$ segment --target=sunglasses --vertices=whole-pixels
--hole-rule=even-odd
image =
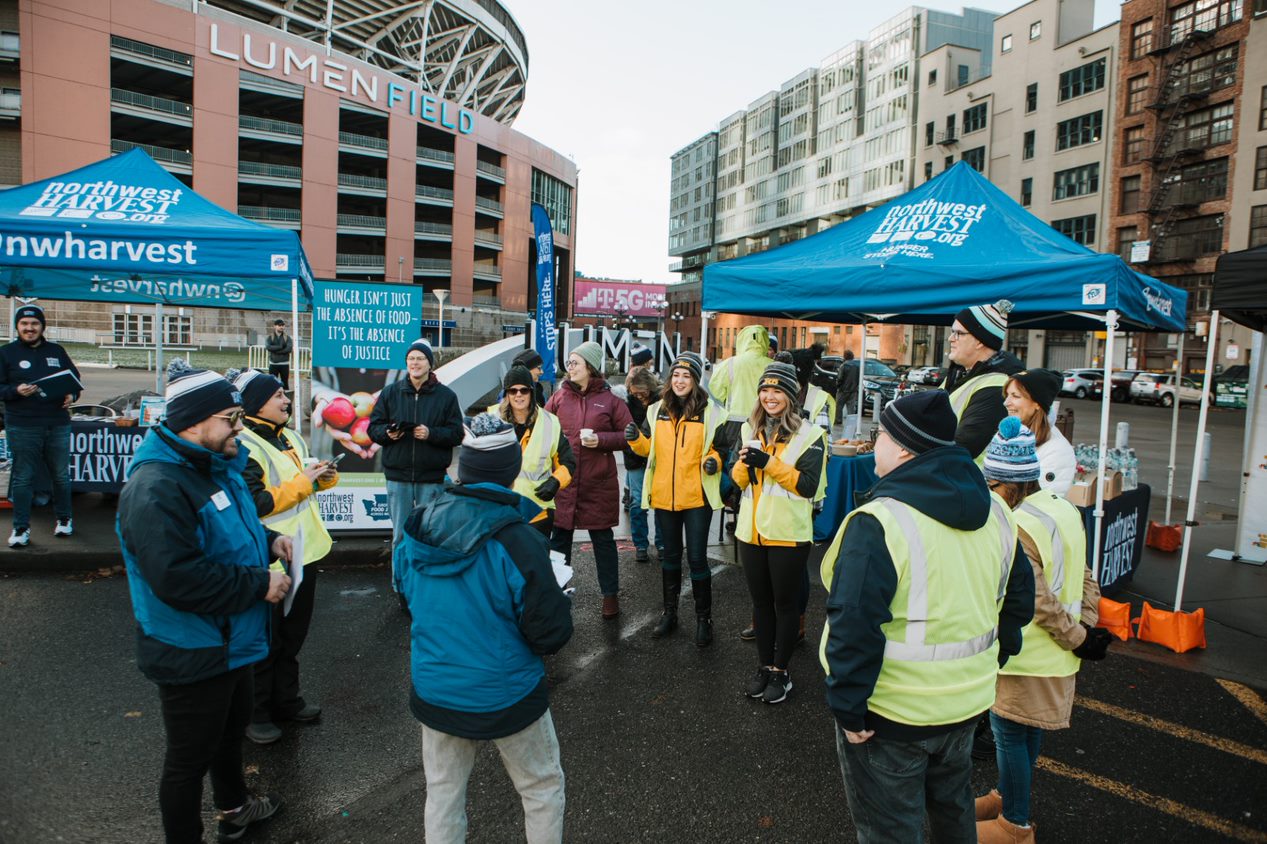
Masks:
[[[241,422],[245,415],[244,411],[239,409],[226,414],[212,414],[212,418],[218,418],[223,419],[229,422],[230,426],[234,426]]]
[[[507,395],[512,395],[516,396],[521,395],[531,395],[533,390],[523,387],[512,387],[505,390]]]

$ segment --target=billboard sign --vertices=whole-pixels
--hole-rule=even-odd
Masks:
[[[626,316],[655,318],[663,315],[663,309],[656,309],[665,303],[666,286],[662,284],[649,284],[577,278],[575,282],[575,299],[573,309],[574,316],[591,316],[608,317],[616,315],[617,311]]]

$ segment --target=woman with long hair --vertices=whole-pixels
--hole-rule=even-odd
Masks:
[[[1060,373],[1049,369],[1031,369],[1012,374],[1004,387],[1004,404],[1009,415],[1017,418],[1034,434],[1041,471],[1039,481],[1042,488],[1064,497],[1072,485],[1076,469],[1076,460],[1073,447],[1058,429],[1051,425],[1049,417],[1052,405],[1059,393],[1063,378]]]
[[[798,623],[797,597],[813,539],[812,504],[824,473],[826,452],[824,430],[803,420],[798,402],[799,386],[794,366],[773,362],[758,381],[758,404],[742,427],[739,460],[732,469],[732,478],[743,492],[736,524],[739,554],[751,595],[759,662],[758,670],[745,686],[745,694],[771,704],[783,702],[793,685],[787,668],[797,639]]]
[[[602,594],[602,617],[610,621],[619,615],[619,560],[613,530],[620,520],[621,496],[613,453],[626,447],[624,432],[632,419],[625,403],[616,398],[602,375],[603,351],[596,342],[584,342],[571,351],[566,360],[567,380],[549,398],[545,409],[558,417],[578,463],[573,482],[556,496],[555,521],[550,540],[552,549],[563,554],[570,565],[575,530],[588,530],[594,552],[598,583]]]
[[[514,490],[543,510],[529,523],[549,539],[554,523],[555,499],[559,491],[569,486],[576,470],[576,462],[560,422],[554,414],[537,406],[534,380],[530,370],[515,364],[508,372],[503,382],[504,396],[494,412],[504,421],[513,425],[522,450],[521,470],[513,486]]]
[[[676,629],[684,545],[690,572],[696,616],[695,645],[704,648],[713,641],[711,573],[707,562],[707,539],[713,511],[721,508],[720,491],[721,457],[714,442],[718,430],[725,420],[725,412],[711,400],[700,384],[704,361],[690,352],[680,354],[672,365],[669,386],[662,399],[649,407],[646,414],[649,436],[632,421],[625,432],[633,452],[648,459],[641,506],[655,511],[657,535],[663,543],[661,558],[663,613],[651,636],[661,638]]]
[[[999,670],[995,703],[988,714],[994,737],[999,778],[997,788],[976,801],[977,835],[982,844],[1010,844],[1035,841],[1030,806],[1032,773],[1045,732],[1069,727],[1077,673],[1082,659],[1102,659],[1112,634],[1093,627],[1098,619],[1099,586],[1086,565],[1086,540],[1081,513],[1063,497],[1040,486],[1041,469],[1034,434],[1015,417],[1005,418],[985,452],[983,471],[991,491],[1015,512],[1020,544],[1033,567],[1035,587],[1034,619],[1022,630],[1023,648]]]

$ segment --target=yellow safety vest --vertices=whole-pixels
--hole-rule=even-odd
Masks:
[[[293,537],[303,528],[303,564],[307,565],[324,558],[331,550],[332,540],[322,521],[315,492],[297,505],[285,511],[262,517],[261,522],[271,530]],[[249,456],[264,469],[266,485],[272,487],[280,486],[302,472],[301,466],[249,428],[244,428],[238,436],[249,445]],[[281,435],[298,456],[300,465],[309,456],[303,438],[289,429],[282,429]],[[272,566],[278,570],[284,568],[276,561]]]
[[[722,467],[720,459],[717,471],[710,475],[704,472],[702,464],[708,455],[708,447],[712,442],[718,428],[727,421],[725,412],[719,404],[710,398],[705,409],[703,421],[705,431],[701,459],[700,477],[705,498],[711,508],[715,510],[722,509],[720,486]],[[657,401],[648,407],[646,417],[651,427],[649,453],[647,459],[646,473],[642,490],[641,508],[645,511],[651,511],[650,500],[656,461],[656,424],[662,401]]]
[[[813,502],[785,489],[766,473],[762,473],[761,495],[756,503],[755,524],[757,534],[765,539],[781,542],[810,542],[813,537]],[[779,459],[793,467],[803,453],[824,435],[822,429],[812,424],[803,424],[786,445]],[[736,534],[739,540],[756,545],[756,538],[753,534],[754,518],[753,510],[754,492],[751,484],[744,488],[736,525]],[[742,425],[740,445],[754,438],[749,421]],[[820,472],[820,490],[823,486],[825,466]]]
[[[1015,553],[1018,529],[1012,513],[1000,498],[991,493],[991,514],[986,525],[974,531],[953,530],[908,505],[891,498],[878,498],[852,511],[840,527],[822,562],[821,577],[829,589],[843,537],[850,521],[861,512],[875,517],[884,530],[886,546],[898,574],[898,587],[890,606],[892,620],[880,626],[886,638],[883,664],[867,708],[890,720],[910,725],[929,726],[961,722],[985,711],[993,704],[996,690],[999,616]],[[825,626],[820,646],[820,663],[830,672],[826,655],[830,626]]]
[[[1077,621],[1081,616],[1086,554],[1086,536],[1081,514],[1073,504],[1048,491],[1040,491],[1028,497],[1015,513],[1018,526],[1035,542],[1040,554],[1044,578],[1051,591],[1057,595],[1064,609]],[[1021,653],[1011,657],[1000,673],[1011,675],[1062,677],[1077,674],[1081,660],[1055,642],[1047,631],[1032,621],[1023,630],[1023,644]]]
[[[815,385],[811,385],[807,391],[806,398],[806,405],[809,423],[817,425],[817,419],[820,412],[825,409],[830,422],[835,418],[835,401],[833,396]],[[825,500],[827,487],[827,460],[824,460],[823,469],[814,499],[815,503]],[[824,443],[825,455],[830,456],[830,433],[823,429],[828,441]]]
[[[552,475],[561,427],[560,420],[553,414],[538,407],[535,421],[527,442],[524,447],[520,472],[513,485],[513,490],[531,501],[544,510],[553,510],[556,506],[555,501],[542,501],[536,497],[534,489]]]
[[[975,394],[981,390],[991,388],[999,389],[1001,393],[1010,376],[1000,373],[989,373],[969,379],[948,396],[957,419],[962,419],[963,412]],[[974,460],[978,466],[983,466],[985,458],[985,450],[978,455],[974,455]],[[945,380],[940,388],[945,389]]]

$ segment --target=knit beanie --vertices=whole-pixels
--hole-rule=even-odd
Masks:
[[[520,364],[516,364],[511,367],[503,380],[503,389],[506,390],[514,386],[525,386],[531,391],[534,387],[532,376],[528,368]]]
[[[430,344],[425,338],[421,338],[412,342],[407,351],[406,356],[414,351],[421,351],[427,358],[430,367],[434,368],[434,353]]]
[[[241,370],[231,369],[226,371],[225,378],[241,393],[243,409],[247,415],[255,416],[266,403],[274,396],[279,389],[284,389],[282,382],[274,376],[254,369]]]
[[[38,320],[42,327],[46,327],[46,319],[44,311],[40,306],[32,304],[28,304],[15,309],[14,325],[16,328],[18,321],[27,318],[33,318]]]
[[[1045,413],[1049,412],[1054,401],[1059,393],[1063,380],[1061,373],[1048,369],[1039,368],[1021,371],[1011,376],[1009,381],[1017,381]]]
[[[632,346],[631,355],[631,361],[632,365],[637,366],[647,364],[652,360],[653,354],[650,348],[636,343]]]
[[[998,430],[986,449],[983,472],[987,479],[1008,483],[1022,483],[1040,480],[1041,473],[1034,434],[1015,417],[1008,416],[1001,421]]]
[[[473,417],[464,419],[464,437],[459,453],[458,474],[462,484],[492,483],[511,489],[520,471],[522,458],[520,443],[512,426],[490,413],[483,413]]]
[[[517,354],[513,360],[512,366],[520,366],[528,370],[543,366],[544,361],[541,355],[535,349],[527,348]]]
[[[1006,339],[1008,315],[1013,309],[1013,303],[1007,300],[1000,300],[992,305],[982,305],[972,306],[960,311],[955,318],[964,328],[984,345],[993,350],[1001,349]]]
[[[948,393],[943,390],[926,390],[902,397],[885,405],[880,415],[880,427],[904,449],[913,454],[922,454],[936,448],[954,445],[957,419],[950,403]]]
[[[768,337],[769,347],[772,351],[777,349],[779,345],[778,339],[776,334],[773,330],[769,330]]]
[[[227,379],[213,371],[192,368],[184,359],[174,359],[169,365],[167,371],[168,382],[165,393],[166,405],[164,423],[171,431],[179,433],[228,408],[242,406],[242,395]]]
[[[799,404],[799,384],[795,367],[786,363],[775,362],[768,365],[764,371],[758,383],[758,392],[761,388],[772,387],[781,390],[789,397],[790,402],[794,405]]]
[[[675,359],[671,367],[670,372],[679,368],[686,369],[697,384],[701,383],[703,372],[703,360],[697,355],[690,352],[682,352]]]
[[[595,372],[601,375],[603,372],[603,352],[598,343],[591,341],[583,343],[571,350],[571,353],[580,356],[590,367]]]
[[[773,361],[794,366],[794,359],[791,351],[777,351],[772,357]]]

